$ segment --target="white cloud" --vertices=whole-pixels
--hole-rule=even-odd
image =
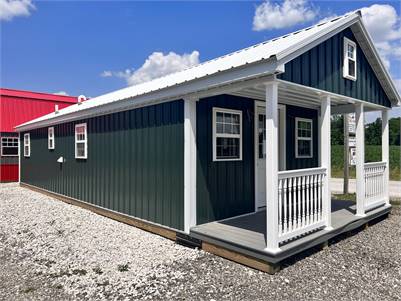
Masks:
[[[18,16],[29,16],[30,14],[31,10],[35,9],[35,7],[32,2],[31,0],[0,0],[0,20],[4,20],[8,21]]]
[[[154,52],[147,58],[142,66],[138,69],[127,69],[123,71],[103,71],[100,75],[103,77],[112,77],[112,76],[125,79],[128,85],[134,85],[152,80],[187,68],[199,64],[199,51],[193,51],[192,53],[180,55],[170,51],[167,55],[160,52]]]
[[[286,0],[281,4],[275,4],[268,0],[267,0],[256,8],[253,22],[253,30],[258,31],[273,29],[279,29],[293,26],[297,24],[307,22],[313,20],[317,15],[318,11],[309,4],[307,0]]]
[[[401,32],[400,17],[393,6],[385,4],[374,4],[369,7],[365,7],[361,9],[364,24],[365,24],[374,42],[376,47],[380,53],[384,63],[389,70],[390,66],[390,62],[392,59],[401,60]]]
[[[53,93],[55,95],[69,96],[70,95],[66,92],[64,91],[61,91]]]

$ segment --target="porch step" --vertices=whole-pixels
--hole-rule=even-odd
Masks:
[[[177,243],[184,246],[192,248],[201,248],[202,246],[202,242],[201,240],[190,236],[184,233],[177,232],[176,235],[176,243]]]

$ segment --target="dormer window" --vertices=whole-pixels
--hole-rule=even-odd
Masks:
[[[357,61],[356,60],[356,43],[352,41],[347,38],[344,38],[344,52],[343,73],[343,77],[352,80],[356,80]]]

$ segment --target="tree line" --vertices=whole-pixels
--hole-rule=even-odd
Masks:
[[[381,124],[382,126],[381,118],[378,118],[373,122],[365,125],[365,137],[366,145],[381,145]],[[344,123],[343,115],[332,115],[331,132],[331,141],[332,145],[343,145],[344,140],[343,127],[343,121]],[[400,128],[401,116],[396,118],[391,118],[389,121],[389,135],[390,145],[400,145]]]

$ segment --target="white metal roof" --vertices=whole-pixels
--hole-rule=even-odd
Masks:
[[[300,54],[299,51],[305,52],[306,47],[311,48],[320,41],[321,38],[327,38],[328,33],[332,35],[359,21],[360,21],[360,12],[354,12],[286,35],[263,42],[255,45],[217,58],[200,64],[190,68],[156,79],[99,96],[82,103],[70,106],[57,112],[46,115],[17,126],[17,130],[24,130],[72,120],[80,119],[91,116],[91,113],[102,108],[102,114],[113,111],[111,106],[124,100],[129,102],[134,105],[140,96],[154,93],[158,91],[162,92],[174,87],[182,87],[191,83],[207,78],[211,78],[218,74],[225,73],[264,62],[276,66],[283,64],[289,61]],[[201,88],[199,85],[191,90],[184,90],[192,93]],[[211,85],[210,81],[204,82],[202,89]],[[272,73],[279,68],[276,67],[268,71]],[[170,98],[175,95],[170,93]],[[225,78],[225,84],[229,79]],[[182,94],[175,94],[182,97]],[[106,109],[110,106],[110,110]]]

